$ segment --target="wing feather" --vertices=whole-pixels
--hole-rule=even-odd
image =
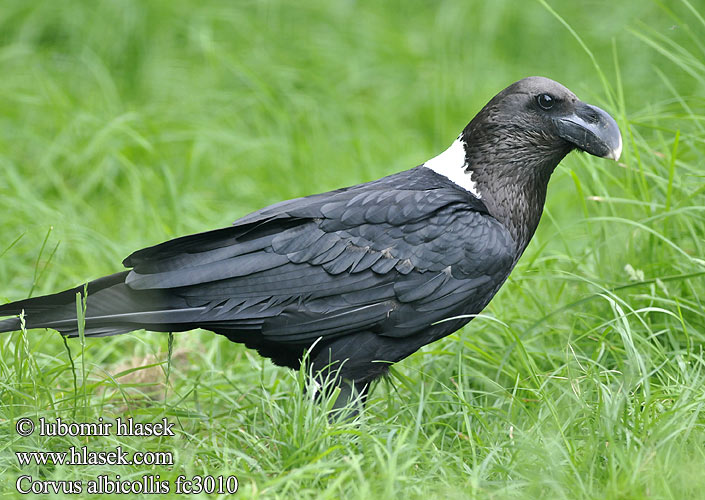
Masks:
[[[506,229],[488,214],[482,202],[417,169],[359,186],[281,203],[242,218],[233,227],[177,239],[132,254],[125,262],[133,267],[125,282],[133,290],[165,290],[193,309],[190,315],[182,308],[158,312],[143,311],[142,318],[163,316],[165,322],[181,318],[206,327],[260,335],[271,342],[296,343],[368,329],[389,336],[413,335],[426,325],[460,311],[483,307],[514,265],[516,248]]]

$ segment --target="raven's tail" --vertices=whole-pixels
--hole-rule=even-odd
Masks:
[[[21,329],[21,324],[20,319],[18,317],[14,318],[8,318],[0,321],[0,332],[16,331]]]
[[[124,283],[129,270],[104,277],[69,290],[54,294],[12,302],[0,306],[0,316],[17,316],[0,320],[0,332],[15,331],[20,329],[21,325],[19,315],[23,313],[26,328],[52,328],[67,336],[74,337],[78,335],[76,294],[83,294],[87,289],[87,302],[84,333],[88,336],[103,336],[119,334],[143,328],[159,331],[180,331],[190,328],[181,316],[189,309],[193,316],[193,310],[180,299],[161,290],[133,290]],[[175,319],[177,324],[171,324]]]

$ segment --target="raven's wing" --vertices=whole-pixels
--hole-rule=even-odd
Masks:
[[[411,337],[442,318],[480,312],[506,278],[518,256],[514,243],[507,230],[489,214],[481,201],[430,170],[420,167],[366,184],[274,205],[242,218],[231,227],[175,239],[134,253],[124,261],[132,270],[88,283],[86,335],[108,335],[143,328],[156,331],[180,331],[200,327],[210,329],[265,352],[267,345],[309,345],[318,338],[330,339],[364,330],[389,339]],[[0,316],[26,312],[27,327],[51,327],[69,335],[76,335],[75,295],[80,288],[44,297],[39,297],[0,306]],[[18,328],[17,320],[3,320],[2,330]]]
[[[281,203],[242,218],[232,227],[180,238],[132,254],[124,263],[133,268],[124,282],[135,291],[162,290],[177,298],[178,308],[155,315],[168,324],[181,323],[229,332],[241,342],[249,335],[259,335],[272,342],[309,343],[318,338],[369,330],[384,336],[409,336],[434,322],[454,314],[479,312],[506,278],[516,259],[515,245],[506,229],[488,214],[483,204],[469,193],[462,191],[432,172],[419,168],[363,185]],[[149,311],[142,318],[151,324]]]

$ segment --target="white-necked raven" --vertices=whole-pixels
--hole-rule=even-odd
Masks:
[[[576,148],[600,157],[619,159],[623,142],[616,122],[603,110],[584,103],[562,85],[542,77],[528,77],[511,85],[489,101],[446,151],[420,166],[368,183],[275,204],[237,220],[231,227],[178,238],[133,253],[123,262],[128,270],[87,283],[86,336],[112,335],[139,329],[168,332],[205,328],[254,349],[280,365],[297,368],[308,348],[314,370],[334,364],[344,387],[365,390],[369,382],[386,372],[388,365],[401,360],[427,344],[456,331],[481,312],[502,285],[527,246],[540,220],[550,175],[567,153]],[[0,316],[25,314],[27,328],[53,328],[68,336],[77,336],[75,295],[85,289],[81,286],[60,293],[0,305]],[[19,317],[0,320],[0,332],[20,329]]]

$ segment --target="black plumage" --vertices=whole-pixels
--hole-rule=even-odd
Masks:
[[[581,103],[569,90],[546,78],[532,77],[517,82],[497,95],[471,122],[448,151],[418,167],[368,183],[275,204],[244,217],[230,227],[179,238],[135,252],[122,262],[128,270],[87,283],[86,336],[112,335],[142,328],[165,332],[206,328],[252,348],[281,365],[297,368],[306,349],[316,370],[333,363],[341,380],[348,380],[364,391],[370,381],[384,373],[389,364],[401,360],[424,345],[451,333],[480,313],[507,278],[534,233],[542,211],[548,180],[555,167],[570,150],[578,148],[599,156],[618,158],[622,143],[616,123],[603,110]],[[69,336],[76,336],[75,294],[84,290],[82,286],[56,294],[0,305],[0,317],[25,313],[27,328],[53,328]],[[19,329],[19,318],[0,319],[0,332]]]

